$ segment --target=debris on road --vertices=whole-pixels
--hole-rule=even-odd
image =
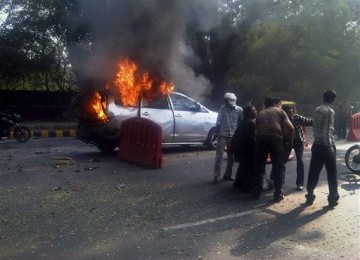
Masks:
[[[56,161],[56,165],[75,165],[76,163],[72,158],[66,157],[52,157],[52,159]]]

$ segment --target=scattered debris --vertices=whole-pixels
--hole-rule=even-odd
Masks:
[[[62,190],[62,187],[53,187],[53,191],[57,191]]]
[[[121,182],[115,187],[118,187],[116,188],[120,190],[127,187],[127,185],[122,182]]]
[[[57,165],[73,165],[77,163],[71,158],[67,157],[66,157],[52,157],[53,160],[55,160]]]
[[[86,171],[91,171],[98,168],[99,167],[87,167],[83,169]]]
[[[91,162],[100,163],[100,159],[94,159],[92,158],[88,161]]]

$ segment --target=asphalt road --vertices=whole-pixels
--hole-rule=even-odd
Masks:
[[[232,188],[232,183],[223,181],[216,185],[210,184],[215,152],[199,147],[182,148],[176,147],[163,150],[163,168],[157,170],[145,169],[139,166],[120,161],[115,156],[105,156],[94,147],[71,138],[40,138],[21,144],[13,140],[6,140],[0,147],[0,259],[292,259],[358,259],[360,250],[359,231],[359,197],[360,177],[349,173],[343,162],[345,151],[352,143],[341,141],[337,142],[340,203],[335,209],[329,210],[327,206],[327,192],[326,171],[322,172],[320,182],[316,192],[317,197],[313,206],[305,207],[305,191],[295,191],[295,161],[288,162],[285,188],[287,197],[280,203],[272,204],[272,191],[265,192],[259,201],[252,200],[249,195],[240,193]],[[305,160],[306,178],[311,148],[307,148],[304,155]]]

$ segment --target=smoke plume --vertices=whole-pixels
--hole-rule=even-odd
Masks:
[[[209,83],[205,78],[194,73],[191,62],[197,60],[186,39],[186,27],[191,26],[202,31],[210,30],[220,22],[219,5],[221,1],[217,0],[97,0],[80,0],[84,12],[84,16],[90,23],[94,32],[93,39],[87,59],[78,64],[82,78],[90,78],[96,80],[104,80],[111,81],[116,73],[117,63],[120,57],[127,57],[135,61],[143,69],[159,74],[166,80],[175,83],[175,90],[186,93],[198,99]]]

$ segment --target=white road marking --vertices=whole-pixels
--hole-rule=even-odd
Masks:
[[[190,223],[186,223],[172,226],[163,228],[164,231],[169,231],[173,230],[180,229],[197,226],[215,222],[219,221],[224,220],[230,219],[247,215],[251,214],[260,210],[251,210],[239,213],[236,213],[228,215],[215,218],[208,219]]]

